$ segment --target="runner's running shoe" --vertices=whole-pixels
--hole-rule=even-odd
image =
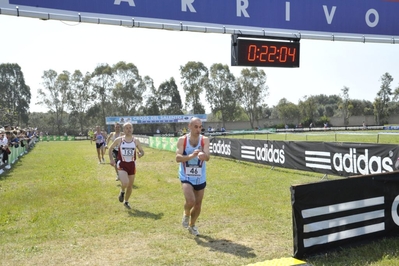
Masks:
[[[199,234],[199,232],[196,226],[190,226],[189,225],[188,230],[192,235],[198,236]]]
[[[119,195],[119,198],[118,198],[120,202],[123,202],[124,201],[124,197],[125,193],[121,191]]]
[[[124,204],[125,208],[129,209],[130,211],[131,207],[129,203],[125,201]]]
[[[189,226],[189,222],[190,216],[185,216],[187,215],[183,214],[182,223],[182,225],[184,228],[188,228]]]

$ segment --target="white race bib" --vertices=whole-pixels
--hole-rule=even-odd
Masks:
[[[133,148],[122,148],[122,155],[125,156],[134,156],[135,149]]]
[[[192,177],[201,177],[201,167],[195,166],[186,166],[186,168],[185,172],[187,176]]]

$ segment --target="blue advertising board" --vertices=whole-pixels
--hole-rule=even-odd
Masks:
[[[93,17],[101,17],[101,15],[109,15],[124,19],[141,19],[164,21],[197,25],[218,25],[222,27],[231,27],[239,29],[253,28],[262,29],[276,29],[293,31],[322,32],[329,34],[355,34],[392,36],[399,36],[399,0],[326,0],[322,1],[316,0],[306,0],[298,1],[288,0],[284,1],[278,0],[157,0],[83,0],[9,0],[8,8],[14,5],[31,10],[62,10],[70,12],[80,12],[89,13]],[[1,4],[7,0],[0,0]]]
[[[206,122],[207,120],[207,115],[205,114],[189,114],[187,115],[170,115],[148,116],[126,116],[110,117],[106,117],[106,124],[108,125],[112,125],[116,123],[120,123],[122,124],[126,122],[129,122],[133,124],[151,124],[174,123],[187,123],[187,125],[192,117],[196,117],[200,119],[201,121]]]

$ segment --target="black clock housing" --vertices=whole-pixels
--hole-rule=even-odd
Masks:
[[[245,66],[268,67],[285,67],[292,68],[299,67],[300,51],[300,46],[299,39],[269,40],[265,39],[245,38],[241,38],[236,36],[232,36],[232,48],[231,66]]]

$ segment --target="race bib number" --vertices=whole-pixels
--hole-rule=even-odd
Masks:
[[[125,156],[133,156],[135,151],[135,149],[133,148],[122,148],[122,155]]]
[[[196,166],[187,166],[186,169],[186,175],[192,177],[200,177],[201,175],[201,168]]]

